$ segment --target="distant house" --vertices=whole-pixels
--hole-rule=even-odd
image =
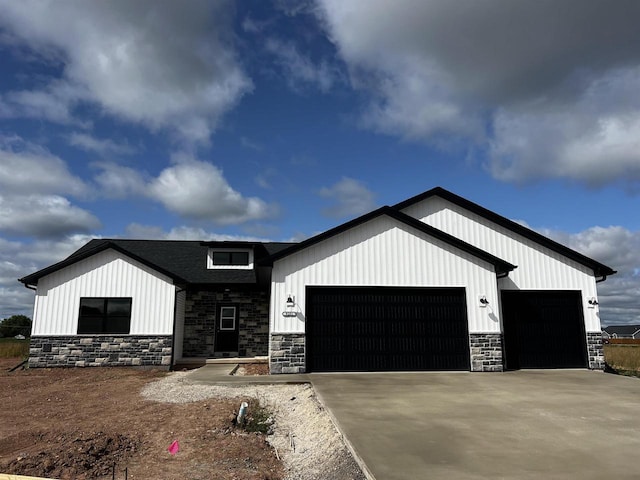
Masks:
[[[521,368],[602,368],[604,364],[596,284],[616,272],[609,267],[457,195],[438,187],[393,206],[383,207],[299,243],[219,242],[103,239],[93,240],[64,260],[19,280],[36,291],[29,363],[33,366],[174,365],[196,358],[269,356],[271,373],[343,371],[422,370],[498,371]]]
[[[640,339],[640,325],[613,325],[602,328],[603,338],[608,339],[615,338],[619,338]]]

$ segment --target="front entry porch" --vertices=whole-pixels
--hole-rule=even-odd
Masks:
[[[247,358],[266,357],[268,353],[269,331],[269,296],[267,291],[244,288],[231,289],[225,288],[210,288],[206,289],[187,289],[184,303],[184,313],[182,325],[176,328],[182,328],[181,355],[173,361],[175,365],[186,363],[199,363],[204,364],[210,361],[232,359],[237,363],[239,359]]]

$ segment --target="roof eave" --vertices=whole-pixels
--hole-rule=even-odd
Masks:
[[[113,249],[124,255],[133,259],[152,269],[157,272],[162,274],[172,279],[177,284],[187,284],[188,282],[179,276],[162,268],[131,252],[111,241],[107,241],[100,244],[96,247],[85,251],[78,255],[72,255],[63,260],[17,280],[26,286],[30,285],[37,286],[38,280],[43,277],[108,249]]]

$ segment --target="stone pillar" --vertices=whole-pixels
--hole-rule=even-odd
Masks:
[[[305,372],[305,333],[277,333],[270,336],[270,374],[293,374]]]
[[[603,349],[602,332],[587,332],[586,335],[588,359],[588,363],[589,369],[596,370],[604,370],[605,365]]]
[[[504,370],[503,363],[503,349],[502,334],[498,333],[470,333],[471,371],[478,372],[500,372]]]

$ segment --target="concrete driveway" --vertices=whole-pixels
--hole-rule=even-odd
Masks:
[[[584,370],[560,370],[556,371],[522,371],[494,374],[486,373],[309,374],[316,391],[355,450],[376,480],[423,479],[607,479],[640,479],[640,380]]]

